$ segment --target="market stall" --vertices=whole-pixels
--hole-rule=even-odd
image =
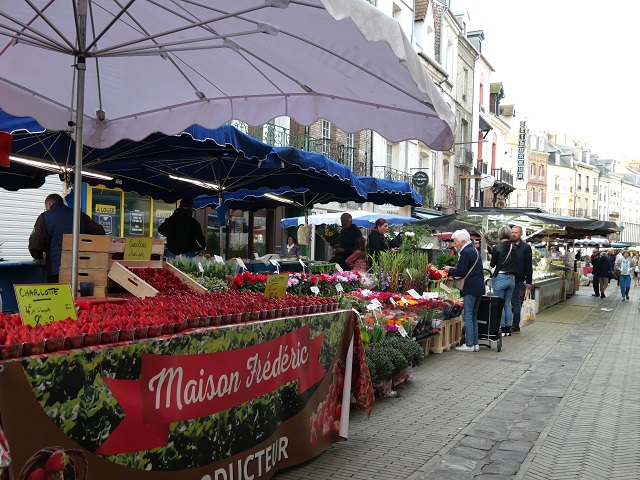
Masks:
[[[16,478],[24,478],[40,464],[45,464],[48,448],[69,450],[81,477],[87,469],[91,479],[136,478],[237,478],[241,474],[269,478],[278,470],[312,458],[334,442],[347,438],[354,336],[354,319],[351,311],[336,311],[227,326],[193,329],[170,335],[6,360],[0,363],[0,414],[12,455],[11,469]]]

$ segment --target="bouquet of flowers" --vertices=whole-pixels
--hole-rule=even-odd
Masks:
[[[321,235],[322,238],[334,248],[340,244],[340,239],[341,233],[340,228],[334,224],[330,224],[325,227],[324,231]]]

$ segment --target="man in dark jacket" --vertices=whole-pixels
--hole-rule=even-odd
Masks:
[[[598,278],[600,294],[600,298],[605,298],[605,292],[609,284],[610,279],[613,277],[613,265],[610,261],[608,255],[600,254],[593,260],[593,265],[594,277],[597,273]]]
[[[352,270],[346,263],[346,259],[356,250],[358,243],[358,239],[362,237],[362,233],[358,227],[352,223],[352,217],[349,213],[344,213],[340,216],[342,229],[340,235],[340,242],[339,246],[335,248],[335,254],[330,261],[338,263],[344,270]]]
[[[530,245],[522,239],[522,227],[516,225],[511,228],[511,241],[516,251],[516,259],[517,273],[515,279],[515,286],[512,294],[511,301],[513,316],[513,321],[511,329],[511,333],[519,333],[520,329],[522,298],[523,291],[530,292],[532,285],[532,250]]]
[[[74,214],[73,209],[67,207],[59,194],[49,194],[45,200],[45,212],[39,215],[34,225],[34,229],[29,238],[29,251],[34,259],[41,259],[45,256],[45,271],[48,283],[58,283],[62,252],[63,235],[73,233],[73,220]],[[81,213],[80,234],[105,235],[104,228],[84,213]]]
[[[167,247],[171,255],[169,256],[184,255],[193,257],[198,252],[205,249],[206,245],[201,226],[197,220],[192,217],[193,213],[194,207],[192,198],[182,198],[178,207],[170,217],[165,220],[158,228],[159,233],[165,236],[167,240]]]
[[[600,295],[598,274],[595,268],[595,261],[599,258],[600,252],[598,248],[599,247],[595,247],[592,252],[590,256],[590,260],[592,268],[592,272],[593,278],[592,278],[594,293],[592,296],[599,297]]]

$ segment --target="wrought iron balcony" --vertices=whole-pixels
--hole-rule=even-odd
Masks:
[[[513,175],[512,173],[501,168],[497,169],[491,169],[491,175],[495,178],[496,182],[501,182],[513,187]]]
[[[373,166],[373,176],[377,178],[383,178],[411,183],[412,175],[400,170],[385,166]]]
[[[370,154],[355,147],[350,147],[342,143],[328,139],[314,138],[300,132],[269,123],[261,126],[252,127],[243,122],[233,120],[232,125],[250,136],[270,145],[292,147],[322,154],[332,160],[349,167],[356,176],[370,176]]]
[[[473,153],[470,149],[466,148],[460,148],[457,153],[455,159],[456,164],[460,166],[464,166],[470,169],[473,167]]]
[[[442,191],[440,204],[443,206],[454,207],[456,206],[456,196],[455,187],[448,185],[442,185]]]

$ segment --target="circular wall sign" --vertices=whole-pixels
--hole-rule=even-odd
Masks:
[[[412,182],[415,187],[421,187],[426,186],[429,182],[429,178],[426,172],[422,171],[419,171],[412,175]]]

